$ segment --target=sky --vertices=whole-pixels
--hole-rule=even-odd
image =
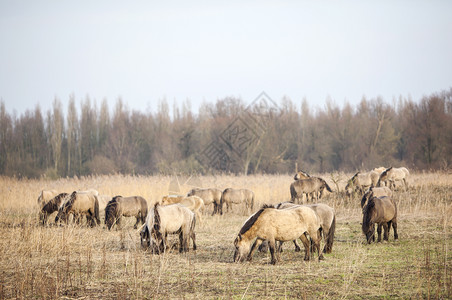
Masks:
[[[180,105],[188,99],[195,113],[202,103],[213,103],[225,97],[239,97],[246,103],[250,103],[263,91],[277,103],[285,96],[297,104],[306,99],[310,105],[322,107],[328,99],[339,105],[346,103],[356,105],[364,96],[368,99],[379,97],[389,103],[402,96],[417,101],[423,97],[452,88],[452,0],[415,1],[170,1],[45,1],[0,0],[0,101],[4,102],[7,111],[21,114],[27,110],[34,110],[38,102],[43,112],[51,108],[55,98],[60,100],[65,111],[71,94],[78,104],[87,97],[99,105],[106,98],[111,109],[120,97],[130,110],[155,111],[161,99]]]

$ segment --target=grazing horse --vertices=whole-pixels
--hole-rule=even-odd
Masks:
[[[143,225],[145,223],[147,214],[148,213],[147,202],[143,197],[139,196],[124,197],[120,196],[116,196],[110,201],[109,201],[105,209],[105,223],[109,231],[115,223],[120,227],[121,217],[135,217],[137,222],[133,225],[135,230],[140,221]]]
[[[180,245],[179,248],[180,253],[189,251],[189,239],[191,238],[193,242],[193,250],[196,250],[195,235],[195,231],[196,219],[195,215],[191,210],[184,206],[179,204],[174,204],[162,206],[158,202],[150,210],[147,217],[146,222],[140,233],[142,247],[147,248],[151,246],[152,252],[159,254],[165,252],[167,248],[167,234],[179,234]]]
[[[39,214],[40,221],[42,222],[42,225],[45,225],[47,221],[48,217],[48,216],[57,211],[58,211],[58,209],[61,204],[69,194],[67,193],[61,193],[45,203],[44,206],[43,205]]]
[[[254,196],[255,198],[254,192],[248,189],[240,189],[226,188],[223,192],[221,197],[220,206],[220,214],[223,214],[223,204],[226,204],[226,208],[227,212],[231,209],[232,203],[237,204],[245,203],[248,212],[252,211],[254,206]]]
[[[314,204],[304,205],[310,208],[316,212],[320,219],[321,231],[325,244],[323,251],[325,253],[331,253],[334,241],[335,230],[336,224],[335,212],[333,208],[325,204],[321,203]],[[300,206],[291,202],[282,202],[275,207],[278,209],[289,209]],[[300,248],[294,239],[295,251],[300,251]]]
[[[60,219],[65,221],[67,223],[69,214],[73,214],[76,220],[80,221],[80,215],[86,215],[88,223],[91,227],[93,227],[100,224],[99,211],[99,204],[97,198],[98,197],[90,192],[86,193],[74,191],[71,195],[66,197],[65,201],[59,207],[57,216],[55,218],[55,223],[57,223]]]
[[[390,167],[383,172],[381,174],[378,181],[377,186],[381,186],[384,184],[383,183],[390,188],[394,189],[395,187],[395,182],[398,181],[404,182],[403,183],[406,190],[408,187],[407,179],[410,175],[409,171],[405,167],[397,168]]]
[[[204,202],[200,197],[196,196],[191,196],[187,197],[181,196],[164,196],[162,199],[161,204],[163,205],[167,205],[179,203],[179,204],[184,206],[188,208],[195,213],[196,217],[196,218],[200,223],[201,225],[202,221],[202,218],[201,211],[203,211],[205,206],[204,207]]]
[[[378,238],[377,242],[381,242],[381,228],[383,227],[384,231],[384,235],[383,239],[388,240],[391,224],[394,231],[394,239],[397,240],[398,238],[397,227],[397,207],[392,198],[384,196],[385,197],[374,197],[370,199],[366,205],[363,210],[363,215],[362,230],[366,237],[367,242],[370,243],[375,240],[374,233],[375,235],[374,224],[378,224],[377,230],[378,234]]]
[[[387,187],[371,187],[370,189],[365,192],[361,200],[361,208],[365,208],[363,207],[367,204],[368,200],[374,197],[380,197],[385,196],[392,197],[392,191]]]
[[[346,193],[349,198],[351,198],[351,196],[354,192],[359,191],[360,194],[363,194],[367,188],[369,188],[373,186],[376,186],[380,175],[381,174],[377,171],[374,170],[364,173],[358,172],[351,177],[348,182],[345,188]]]
[[[52,199],[59,194],[56,190],[42,190],[39,195],[37,201],[38,204],[41,209],[48,201]]]
[[[194,188],[186,195],[189,196],[197,196],[204,200],[203,201],[205,206],[209,205],[213,203],[214,207],[212,214],[213,215],[216,213],[220,213],[220,209],[222,192],[221,190],[214,188],[208,188],[204,189],[198,188]]]
[[[303,171],[299,171],[295,174],[294,179],[295,180],[307,179],[311,177],[309,174]]]
[[[320,258],[320,237],[319,233],[320,225],[320,221],[318,215],[310,208],[303,206],[296,207],[292,209],[279,210],[272,206],[264,205],[261,209],[247,219],[238,234],[234,242],[235,249],[234,258],[234,262],[241,262],[246,258],[251,261],[254,250],[265,240],[268,240],[271,256],[271,264],[275,264],[277,260],[275,253],[275,247],[276,241],[291,241],[300,238],[305,248],[305,260],[310,260],[311,256],[309,246],[309,242],[304,233],[308,233],[312,239]],[[255,241],[251,248],[251,242]]]
[[[309,199],[308,195],[311,194],[315,195],[316,200],[321,198],[325,189],[332,193],[332,190],[326,182],[326,181],[321,178],[315,177],[309,177],[311,178],[296,180],[290,185],[291,201],[295,203],[301,203],[303,198],[303,194],[306,194],[307,201]]]

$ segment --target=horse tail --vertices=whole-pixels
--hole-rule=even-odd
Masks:
[[[325,253],[331,253],[333,245],[335,232],[336,223],[336,219],[334,214],[333,218],[332,223],[330,227],[328,232],[328,236],[326,238],[326,244],[324,250]]]
[[[297,195],[294,184],[292,183],[290,186],[291,202],[294,202],[295,204],[295,199]]]
[[[324,181],[324,184],[326,188],[329,192],[333,192],[329,185],[325,182],[327,181]]]
[[[94,206],[94,217],[97,223],[97,225],[100,225],[100,219],[99,206],[99,202],[97,196],[93,196],[95,197]]]
[[[225,201],[225,196],[224,198],[225,193],[229,190],[227,189],[225,189],[222,193],[220,198],[219,211],[222,216],[223,212],[223,205]]]
[[[145,223],[148,212],[148,208],[147,203],[145,199],[142,199],[141,204],[141,220],[143,224]]]

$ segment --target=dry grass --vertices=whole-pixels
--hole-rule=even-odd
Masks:
[[[399,241],[394,242],[391,235],[389,242],[367,245],[361,232],[361,212],[358,198],[348,202],[340,193],[331,194],[322,201],[336,208],[337,216],[336,238],[332,254],[326,255],[326,261],[303,262],[302,254],[293,252],[293,245],[286,243],[280,260],[275,266],[269,265],[269,253],[256,253],[252,263],[232,264],[233,241],[247,215],[243,207],[235,207],[233,212],[222,216],[210,216],[211,206],[205,214],[203,224],[196,228],[198,251],[182,255],[174,252],[159,256],[150,254],[140,249],[138,232],[132,228],[134,220],[126,221],[123,229],[108,231],[103,226],[93,229],[82,226],[44,227],[38,225],[36,200],[40,189],[45,188],[68,192],[95,187],[101,194],[116,195],[142,195],[151,204],[173,189],[176,177],[148,177],[110,176],[64,179],[53,181],[0,178],[0,299],[19,298],[107,299],[190,298],[306,298],[310,299],[327,298],[452,298],[451,257],[452,174],[427,173],[412,175],[409,191],[396,191],[395,198],[399,205]],[[211,176],[196,179],[204,186],[223,189],[227,187],[249,188],[255,192],[257,201],[255,209],[263,203],[276,203],[288,200],[291,175],[273,176]],[[321,174],[331,186],[343,189],[350,174]],[[187,179],[179,178],[181,193],[186,193],[191,187],[183,184]]]

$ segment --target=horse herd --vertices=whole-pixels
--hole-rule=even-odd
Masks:
[[[80,224],[84,215],[88,225],[92,227],[100,225],[100,212],[105,211],[105,225],[109,230],[115,225],[120,226],[122,217],[136,217],[135,229],[142,223],[140,230],[141,246],[157,254],[163,253],[169,248],[167,238],[168,234],[179,234],[179,252],[189,252],[190,239],[196,251],[196,239],[195,228],[197,222],[202,222],[202,213],[207,205],[213,204],[213,214],[223,214],[223,205],[229,211],[232,205],[243,203],[249,212],[254,210],[255,195],[251,190],[228,188],[222,191],[215,188],[196,188],[189,191],[186,196],[166,196],[149,208],[146,200],[140,196],[125,197],[119,196],[111,197],[99,194],[96,190],[76,191],[70,193],[59,193],[53,190],[43,190],[38,197],[40,222],[45,226],[51,213],[57,212],[55,223],[63,222],[67,224],[72,216],[72,221]],[[336,219],[334,208],[322,203],[305,203],[321,199],[326,191],[333,192],[324,179],[312,176],[300,170],[294,177],[294,181],[290,185],[291,200],[274,205],[265,204],[245,221],[234,241],[235,250],[233,258],[234,263],[252,259],[253,253],[258,249],[264,251],[270,250],[272,265],[277,262],[282,243],[288,241],[293,241],[296,251],[301,251],[296,239],[300,239],[304,247],[304,259],[309,261],[316,252],[320,261],[324,258],[323,253],[331,253],[333,247]],[[401,181],[407,189],[408,172],[407,168],[394,168],[378,168],[366,173],[357,173],[348,180],[345,190],[348,196],[358,192],[362,194],[361,205],[363,215],[362,230],[368,244],[375,240],[375,226],[377,226],[378,241],[381,241],[382,227],[384,231],[384,239],[388,240],[390,228],[394,229],[394,239],[398,239],[397,228],[397,208],[392,196],[396,181]],[[322,238],[324,246],[320,247]]]

